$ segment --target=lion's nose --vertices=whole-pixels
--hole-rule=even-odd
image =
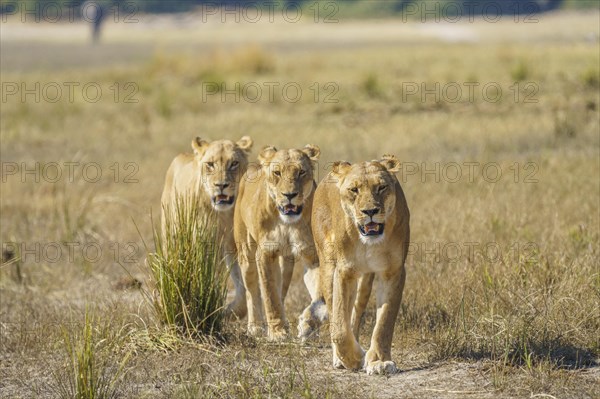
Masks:
[[[381,210],[378,208],[373,208],[375,209],[361,210],[362,214],[363,213],[371,217],[378,213]]]
[[[294,193],[283,193],[284,196],[290,201],[298,195],[298,193],[296,192]]]
[[[221,189],[222,190],[223,190],[228,187],[229,187],[230,184],[228,183],[215,183],[215,185],[216,187]]]

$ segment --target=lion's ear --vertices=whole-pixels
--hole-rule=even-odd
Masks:
[[[268,163],[275,155],[277,151],[277,149],[273,146],[267,146],[263,148],[258,156],[258,159],[262,165],[263,164]]]
[[[251,149],[253,145],[253,140],[248,136],[243,136],[236,144],[239,148],[246,152],[250,152]]]
[[[192,140],[191,145],[195,155],[202,155],[208,146],[209,142],[200,138],[201,137],[196,137],[196,138]]]
[[[393,155],[385,154],[379,162],[391,173],[396,173],[400,171],[401,169],[401,164],[399,160]]]
[[[307,144],[302,150],[302,152],[306,154],[311,160],[312,161],[318,161],[321,152],[319,147],[315,145],[309,144]]]
[[[341,179],[350,169],[351,168],[351,164],[349,162],[345,161],[337,161],[333,163],[331,175],[337,179]]]

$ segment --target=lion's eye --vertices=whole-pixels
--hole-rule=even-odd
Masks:
[[[355,194],[357,194],[359,190],[358,189],[357,187],[352,187],[354,188],[350,188],[349,191]]]
[[[237,161],[233,161],[230,166],[229,169],[232,170],[237,169],[239,165],[239,162]]]
[[[214,162],[206,162],[206,165],[209,170],[215,169],[214,168]]]
[[[380,187],[379,185],[378,192],[379,193],[381,193],[385,191],[388,187],[387,185],[381,185]]]
[[[278,177],[282,176],[281,175],[281,172],[277,170],[275,172],[274,170],[274,175]]]
[[[306,171],[304,170],[300,170],[299,175],[300,176],[304,176],[306,175]]]

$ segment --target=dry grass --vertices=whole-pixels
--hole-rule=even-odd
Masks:
[[[125,66],[62,69],[59,64],[32,71],[26,55],[3,46],[3,55],[15,55],[3,70],[2,82],[98,82],[104,91],[101,101],[89,104],[76,94],[74,102],[22,102],[13,96],[0,107],[3,169],[10,162],[63,164],[61,182],[34,181],[34,175],[10,175],[2,182],[0,237],[4,247],[16,241],[15,250],[6,252],[0,273],[0,397],[52,397],[52,372],[66,365],[63,331],[81,332],[86,308],[93,309],[97,339],[114,339],[117,347],[100,355],[110,371],[130,352],[116,392],[125,397],[466,397],[509,397],[542,394],[558,397],[598,397],[600,343],[599,202],[600,197],[598,15],[550,15],[529,27],[509,23],[468,25],[480,42],[445,43],[419,34],[424,27],[407,24],[398,27],[398,32],[409,31],[407,38],[390,38],[391,22],[346,22],[337,27],[293,26],[282,34],[299,48],[277,47],[271,26],[236,26],[223,34],[224,49],[217,51],[205,46],[206,36],[193,36],[186,48],[165,47]],[[243,322],[227,323],[224,343],[211,345],[181,337],[161,324],[136,284],[119,283],[129,273],[149,288],[142,243],[132,218],[147,242],[152,242],[150,208],[157,214],[165,170],[176,153],[188,150],[190,137],[238,137],[249,134],[258,148],[269,143],[287,148],[313,143],[322,147],[319,177],[326,173],[328,162],[341,159],[357,161],[392,152],[405,162],[401,178],[411,212],[413,250],[407,262],[407,285],[394,339],[393,355],[403,372],[384,380],[331,369],[327,339],[305,348],[292,341],[277,346],[245,337]],[[458,102],[404,95],[407,82],[434,88],[434,83],[497,82],[504,91],[498,102],[485,101],[478,90],[473,102],[463,96]],[[121,31],[108,32],[105,50],[136,51],[132,37],[148,44],[152,31],[134,30],[130,38]],[[286,304],[292,322],[310,299],[297,274]],[[256,83],[265,90],[259,102],[235,101],[235,84]],[[359,35],[386,26],[386,33],[345,48],[337,35]],[[298,82],[304,93],[297,103],[287,102],[279,89],[289,82]],[[202,88],[207,83],[225,84],[233,92],[222,101],[220,91],[203,101]],[[96,162],[104,173],[96,183],[83,179],[83,165]],[[123,103],[127,81],[138,85],[137,103]],[[164,43],[178,43],[183,33],[173,28],[165,33]],[[264,84],[268,81],[280,84],[271,102]],[[69,182],[63,162],[79,161]],[[374,314],[371,306],[366,318],[365,335],[371,332]],[[462,178],[451,183],[454,162],[461,166]],[[120,82],[121,95],[116,104],[110,86]],[[45,52],[62,51],[61,44],[46,44]],[[534,88],[536,103],[523,103]],[[511,86],[520,79],[518,102]],[[503,172],[498,182],[491,181],[497,167]],[[57,247],[63,252],[57,261],[53,255]],[[425,172],[438,166],[439,176]]]

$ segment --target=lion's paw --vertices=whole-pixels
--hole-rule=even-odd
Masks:
[[[364,368],[365,360],[365,352],[359,345],[357,351],[355,354],[354,358],[346,358],[346,364],[342,360],[337,354],[337,348],[333,346],[333,367],[336,369],[347,369],[355,371],[358,371]]]
[[[279,329],[273,330],[269,329],[268,334],[268,340],[274,342],[280,342],[286,340],[288,336],[287,331],[284,329]]]
[[[336,369],[344,369],[345,367],[343,364],[343,363],[335,353],[335,351],[334,349],[333,356],[333,368]]]
[[[373,361],[367,365],[366,370],[367,375],[389,375],[397,373],[398,369],[396,365],[393,361]]]

